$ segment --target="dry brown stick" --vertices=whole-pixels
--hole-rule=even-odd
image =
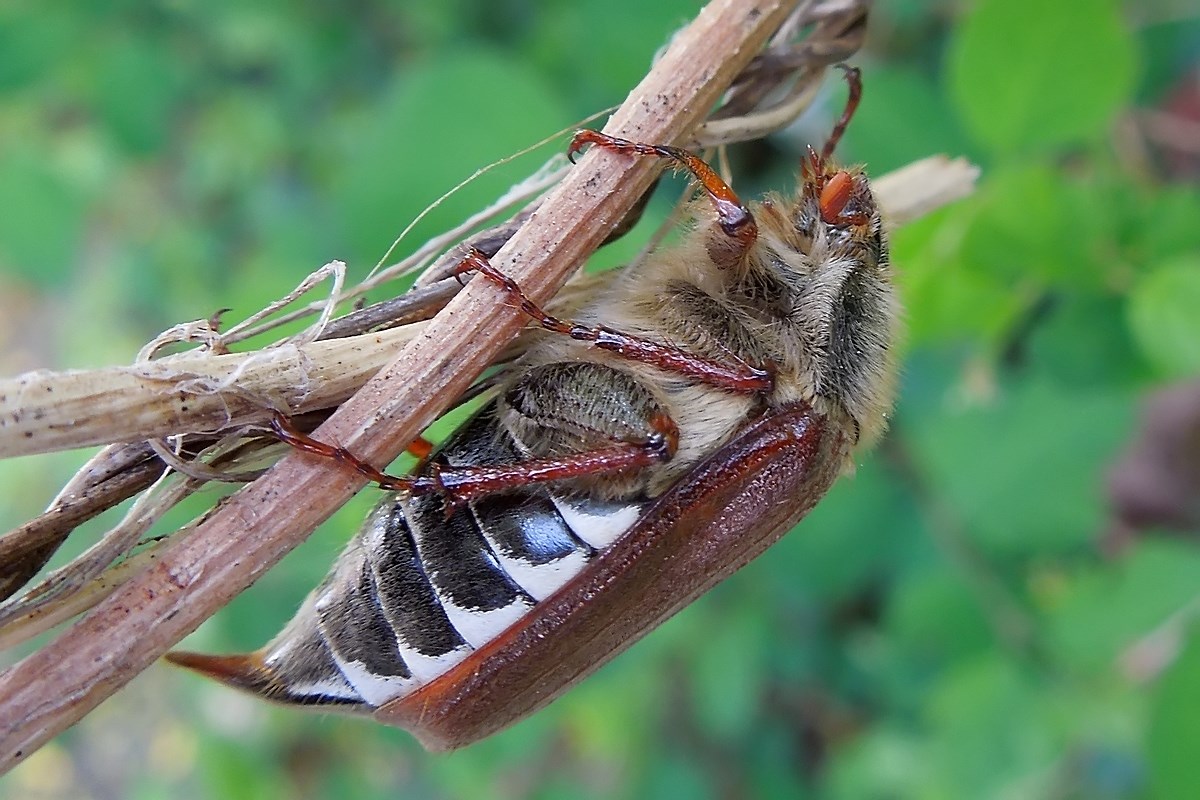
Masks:
[[[0,442],[0,454],[7,457],[172,435],[181,432],[216,432],[236,425],[264,421],[272,404],[296,414],[334,406],[345,400],[372,375],[389,362],[397,348],[415,336],[417,329],[408,326],[387,331],[299,345],[288,345],[244,353],[218,355],[190,352],[137,365],[56,373],[40,370],[0,382],[0,424],[7,428]]]
[[[77,526],[113,506],[141,492],[153,484],[165,469],[165,465],[155,459],[152,451],[146,446],[147,458],[99,481],[65,501],[53,503],[47,511],[22,525],[0,536],[0,599],[7,598],[37,573],[61,543]]]
[[[7,770],[100,703],[267,570],[362,486],[362,479],[331,464],[294,453],[220,507],[193,532],[168,546],[154,566],[130,581],[54,641],[0,675],[0,770]],[[340,442],[375,464],[390,461],[486,366],[524,323],[520,310],[507,305],[502,289],[476,279],[396,359],[339,410],[318,433],[319,438]],[[676,142],[700,121],[724,89],[786,17],[795,3],[784,0],[714,0],[674,41],[605,128],[630,139]],[[659,164],[592,151],[493,261],[499,269],[517,279],[534,300],[543,303],[598,244],[648,186]]]

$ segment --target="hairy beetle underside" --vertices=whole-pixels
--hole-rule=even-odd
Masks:
[[[720,526],[743,531],[749,506],[773,530],[807,510],[858,451],[883,433],[895,383],[891,350],[899,317],[880,216],[865,173],[832,165],[831,154],[860,97],[857,71],[849,70],[851,101],[821,154],[809,149],[795,194],[745,205],[707,165],[686,151],[580,131],[571,152],[589,144],[622,153],[667,159],[695,174],[708,197],[697,200],[694,226],[678,246],[653,254],[568,322],[545,314],[475,252],[462,265],[502,284],[546,332],[507,373],[496,401],[465,425],[411,478],[387,479],[386,486],[400,490],[384,499],[283,633],[255,654],[219,657],[176,652],[171,659],[273,700],[374,714],[413,725],[406,698],[423,697],[422,716],[440,703],[454,704],[466,664],[476,672],[522,631],[559,615],[548,610],[584,583],[642,569],[615,555],[623,538],[658,534],[681,540],[679,559],[686,561],[689,535],[697,548]],[[513,721],[560,692],[590,666],[546,682],[551,667],[528,661],[529,698],[507,717],[478,724],[471,734],[429,735],[434,744],[455,746]],[[662,589],[642,589],[654,607],[600,657],[626,646],[713,581],[697,580],[694,588],[661,598]],[[814,474],[790,486],[796,497],[753,497],[754,475],[772,473],[759,454],[775,452],[786,470]],[[769,538],[728,556],[713,572],[727,575],[774,540]],[[691,488],[718,474],[738,491],[728,497],[712,489],[699,501]],[[285,430],[289,442],[355,463],[352,456]],[[817,446],[760,444],[791,430],[789,443],[820,435]],[[677,513],[684,502],[694,502],[693,514]]]

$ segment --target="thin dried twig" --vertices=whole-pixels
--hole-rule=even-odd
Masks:
[[[133,442],[168,436],[182,431],[215,433],[264,419],[272,408],[298,413],[337,406],[356,391],[395,355],[396,351],[423,331],[424,322],[386,331],[296,345],[288,344],[248,353],[214,355],[195,351],[126,367],[56,373],[34,371],[0,383],[0,413],[7,416],[4,456],[23,455],[122,441]]]
[[[9,597],[37,573],[58,547],[77,526],[146,489],[162,474],[165,466],[153,459],[153,453],[147,444],[108,447],[98,453],[42,514],[0,537],[0,597]]]
[[[291,453],[255,483],[241,490],[187,535],[169,542],[151,567],[137,574],[57,639],[0,675],[0,769],[6,770],[100,703],[263,573],[362,486],[362,479],[321,461]],[[521,312],[505,303],[503,292],[486,281],[474,280],[383,370],[337,411],[318,434],[343,444],[375,464],[389,461],[491,362],[523,324]],[[681,141],[796,5],[782,0],[715,0],[675,40],[605,129],[636,139],[669,142]],[[621,219],[648,186],[660,164],[591,151],[493,259],[499,269],[517,279],[534,301],[545,301]]]

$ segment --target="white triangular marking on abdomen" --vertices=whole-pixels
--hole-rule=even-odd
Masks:
[[[485,611],[473,610],[459,606],[447,600],[439,595],[444,609],[452,625],[463,639],[476,648],[483,646],[524,616],[532,609],[532,605],[524,599],[519,599],[502,608]]]
[[[569,499],[552,495],[551,500],[575,535],[596,550],[605,550],[634,525],[641,516],[643,509],[640,505],[612,506],[605,507],[590,503],[592,507],[603,512],[594,513]]]
[[[524,560],[504,555],[493,543],[493,548],[500,563],[511,579],[535,600],[539,602],[555,592],[581,571],[588,561],[587,555],[581,551],[575,551],[561,558],[544,564],[534,565]]]

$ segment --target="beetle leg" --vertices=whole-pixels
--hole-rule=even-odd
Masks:
[[[387,474],[340,446],[319,441],[298,430],[285,415],[275,411],[271,419],[271,429],[280,440],[297,449],[345,464],[386,490],[403,492],[413,495],[438,494],[444,497],[449,507],[474,499],[531,483],[558,481],[591,475],[635,470],[667,461],[673,456],[678,446],[678,431],[673,421],[663,413],[649,420],[654,432],[641,442],[617,442],[611,445],[556,457],[535,458],[508,465],[469,466],[455,467],[434,463],[425,474],[396,476]]]
[[[639,470],[669,460],[676,446],[666,435],[657,435],[644,443],[621,443],[609,447],[558,457],[533,459],[506,466],[435,467],[430,475],[416,478],[413,489],[414,495],[435,492],[444,495],[452,505],[533,483],[559,481],[595,475]]]
[[[846,105],[841,116],[832,131],[822,150],[820,158],[822,163],[827,162],[831,157],[836,147],[843,135],[859,104],[862,94],[861,72],[858,68],[839,63],[837,67],[842,70],[848,83],[849,93]]]
[[[757,240],[757,225],[751,213],[728,184],[703,160],[689,151],[676,147],[635,142],[587,129],[576,131],[568,149],[568,157],[573,161],[575,156],[585,145],[590,144],[620,153],[655,156],[672,160],[681,167],[688,170],[700,183],[716,210],[719,225],[728,241],[709,247],[716,261],[723,266],[736,266]]]
[[[544,329],[569,336],[576,340],[590,342],[598,348],[615,353],[629,360],[653,365],[665,371],[693,378],[711,386],[745,394],[769,393],[773,389],[774,381],[772,372],[749,365],[731,351],[728,363],[702,357],[668,344],[664,344],[602,326],[590,327],[552,316],[528,298],[516,282],[493,266],[482,252],[472,249],[459,265],[457,272],[476,271],[503,288],[519,305],[521,309]]]

